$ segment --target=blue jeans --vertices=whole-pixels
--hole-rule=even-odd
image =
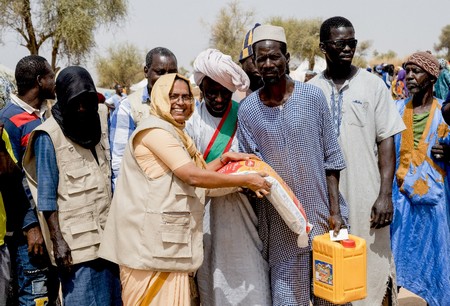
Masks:
[[[59,286],[59,282],[56,268],[51,265],[47,253],[39,257],[29,256],[27,248],[28,246],[25,238],[16,234],[12,241],[13,247],[9,241],[7,246],[10,248],[11,262],[15,264],[16,279],[18,288],[18,297],[20,306],[51,306],[56,305],[56,301],[58,297]]]
[[[73,270],[68,274],[60,274],[63,298],[63,302],[65,306],[77,306],[81,305],[98,306],[122,306],[120,277],[118,265],[100,258],[71,266]]]

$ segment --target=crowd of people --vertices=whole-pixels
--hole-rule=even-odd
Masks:
[[[391,92],[393,100],[399,100],[409,98],[409,92],[406,86],[406,61],[400,66],[394,67],[394,65],[384,63],[374,66],[373,69],[371,67],[367,67],[367,71],[372,72],[383,79],[384,83]],[[434,89],[433,93],[436,98],[446,100],[450,86],[450,66],[448,61],[443,58],[438,58],[439,66],[439,74],[434,84]],[[305,81],[306,83],[306,76]]]
[[[67,66],[56,75],[45,58],[37,55],[26,56],[17,63],[15,71],[16,91],[2,80],[0,127],[0,305],[221,305],[335,305],[327,300],[314,296],[311,243],[315,236],[345,228],[351,233],[365,239],[367,244],[367,298],[346,305],[398,305],[398,289],[403,287],[422,297],[431,306],[450,306],[450,188],[448,177],[450,166],[450,74],[447,60],[439,60],[428,52],[416,52],[410,55],[402,66],[376,65],[372,71],[354,66],[352,62],[357,44],[355,28],[347,18],[337,16],[325,20],[320,27],[320,49],[326,61],[326,69],[318,74],[310,73],[304,83],[289,77],[290,56],[284,29],[278,26],[257,24],[245,35],[238,63],[218,49],[205,49],[193,62],[195,83],[201,91],[201,100],[195,100],[190,80],[178,73],[177,58],[168,48],[158,47],[149,51],[145,60],[146,87],[127,96],[118,84],[112,97],[100,100],[90,73],[80,66]],[[308,220],[313,226],[307,247],[298,247],[297,238],[266,197],[272,189],[263,172],[235,175],[224,174],[217,171],[228,163],[258,159],[270,165],[287,184],[304,207]],[[56,100],[49,109],[46,100]]]

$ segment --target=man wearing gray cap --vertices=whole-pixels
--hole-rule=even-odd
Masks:
[[[241,151],[255,154],[270,165],[290,187],[305,209],[309,222],[314,225],[310,238],[324,233],[331,229],[337,233],[345,221],[348,214],[346,204],[338,192],[339,172],[346,167],[333,127],[325,96],[320,89],[312,85],[295,81],[288,76],[287,71],[290,56],[287,50],[286,37],[283,28],[270,25],[263,25],[253,30],[253,56],[256,66],[264,81],[264,86],[247,97],[242,103],[238,113],[238,131],[239,147]],[[309,305],[311,284],[311,247],[301,248],[297,246],[295,233],[290,230],[270,203],[259,201],[256,206],[258,217],[258,226],[259,234],[264,244],[263,254],[269,262],[273,305]],[[314,298],[314,305],[331,305],[322,299]]]
[[[257,227],[257,218],[249,201],[244,194],[232,190],[226,194],[220,189],[222,193],[209,198],[205,206],[204,223],[204,261],[197,274],[201,305],[271,305],[270,287],[267,263],[261,255],[262,241],[258,236]],[[226,152],[238,152],[238,144],[235,136],[239,103],[232,100],[232,94],[237,90],[244,92],[248,89],[250,82],[246,74],[230,57],[215,49],[207,49],[199,54],[193,64],[195,81],[203,93],[203,100],[195,109],[193,116],[187,121],[185,130],[192,138],[197,148],[203,154],[205,161],[209,162],[221,156]]]

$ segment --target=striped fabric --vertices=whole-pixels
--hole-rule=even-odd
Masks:
[[[112,179],[112,187],[114,191],[115,185],[119,172],[122,159],[128,140],[136,127],[133,118],[131,114],[131,105],[128,99],[121,100],[121,102],[111,115],[110,117],[109,136],[111,155]]]
[[[133,306],[147,306],[152,305],[177,306],[190,305],[190,290],[189,277],[188,273],[164,272],[131,269],[121,265],[120,270],[120,276],[122,287],[122,297],[124,305]]]
[[[36,113],[29,113],[19,106],[13,103],[9,103],[0,111],[0,119],[5,123],[5,129],[8,133],[10,138],[11,144],[14,154],[20,165],[28,140],[30,134],[36,127],[42,123],[43,119],[41,120]]]
[[[154,282],[153,283],[151,282],[147,284],[147,287],[145,293],[140,298],[138,302],[138,305],[150,305],[152,302],[156,297],[161,290],[170,274],[169,272],[157,272],[154,278],[153,277]]]

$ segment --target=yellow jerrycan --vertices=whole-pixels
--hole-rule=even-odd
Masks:
[[[353,235],[348,234],[348,239],[340,241],[331,241],[329,232],[325,234],[314,237],[312,244],[313,254],[313,279],[314,295],[336,304],[342,304],[353,301],[363,299],[367,296],[367,272],[366,249],[366,243],[364,239]]]

